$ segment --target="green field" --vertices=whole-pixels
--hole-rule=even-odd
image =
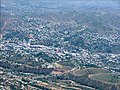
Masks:
[[[101,73],[103,74],[95,74],[90,76],[90,78],[94,79],[95,80],[104,82],[108,84],[117,85],[115,84],[120,84],[120,75],[114,74],[107,74],[103,73],[105,74]]]
[[[85,69],[77,70],[73,73],[75,73],[75,75],[80,76],[93,74],[102,73],[110,73],[110,71],[104,69],[98,68],[89,68]]]

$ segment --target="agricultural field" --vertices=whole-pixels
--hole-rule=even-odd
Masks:
[[[101,81],[105,83],[111,84],[114,85],[119,85],[120,83],[120,75],[118,74],[119,75],[113,74],[111,74],[107,73],[109,74],[105,73],[99,73],[101,74],[90,75],[89,77],[96,80]]]
[[[105,73],[110,73],[110,71],[104,69],[98,68],[85,68],[87,69],[76,70],[75,69],[74,74],[79,76],[88,75],[94,74]]]

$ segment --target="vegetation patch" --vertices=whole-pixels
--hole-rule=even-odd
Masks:
[[[98,74],[90,75],[90,78],[94,79],[98,81],[101,81],[105,83],[115,85],[120,84],[120,73],[119,75],[115,74],[107,74],[103,73],[105,74],[101,73],[103,74]]]
[[[104,69],[98,68],[86,68],[88,69],[83,69],[74,71],[74,74],[78,76],[88,75],[92,74],[103,73],[110,73],[110,71]]]

